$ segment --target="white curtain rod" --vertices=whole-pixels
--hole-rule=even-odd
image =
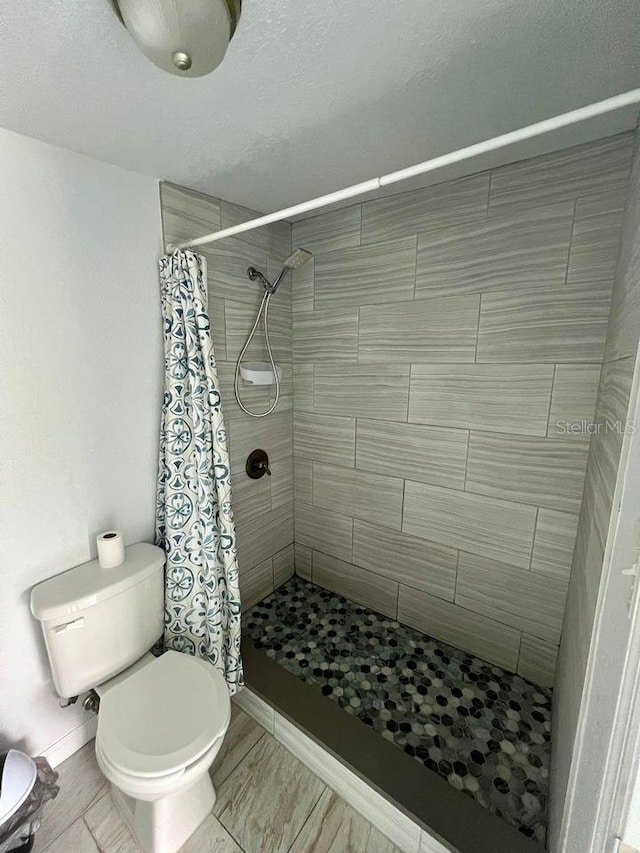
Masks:
[[[183,243],[175,248],[181,249],[195,247],[226,238],[304,213],[364,194],[383,187],[483,154],[619,109],[640,103],[640,88],[638,88],[525,127],[400,170],[343,189],[239,224]]]

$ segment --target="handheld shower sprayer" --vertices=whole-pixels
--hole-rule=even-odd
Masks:
[[[248,267],[247,272],[248,278],[252,281],[259,281],[264,290],[263,296],[254,324],[238,357],[235,368],[234,383],[234,390],[236,399],[243,412],[252,417],[264,417],[273,412],[279,402],[280,390],[280,380],[271,349],[268,327],[268,309],[270,300],[283,279],[288,272],[299,268],[312,258],[312,253],[299,247],[285,260],[281,271],[273,283],[269,282],[265,275],[254,267]],[[276,391],[273,404],[265,411],[261,413],[252,412],[246,408],[240,399],[238,390],[240,365],[245,354],[255,334],[262,316],[263,316],[265,341],[267,351],[275,379]]]

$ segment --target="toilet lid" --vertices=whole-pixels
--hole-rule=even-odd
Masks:
[[[213,665],[200,659],[170,650],[109,690],[101,700],[98,721],[98,738],[105,755],[113,765],[125,772],[137,776],[161,776],[180,770],[203,754],[226,729],[230,715],[230,701],[227,685],[223,677]]]

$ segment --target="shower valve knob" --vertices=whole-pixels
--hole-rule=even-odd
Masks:
[[[269,467],[269,459],[267,453],[261,449],[256,449],[248,456],[246,464],[246,472],[249,477],[253,479],[257,479],[261,477],[265,474],[271,476],[271,471]]]

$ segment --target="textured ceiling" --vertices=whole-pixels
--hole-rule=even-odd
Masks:
[[[635,0],[243,0],[243,18],[224,62],[212,75],[199,79],[178,79],[159,70],[140,54],[105,0],[40,0],[18,3],[0,0],[0,125],[133,170],[160,177],[263,210],[275,209],[427,158],[640,85],[640,14]],[[628,113],[611,121],[604,131],[623,130],[633,122]],[[558,144],[582,141],[580,129]]]

